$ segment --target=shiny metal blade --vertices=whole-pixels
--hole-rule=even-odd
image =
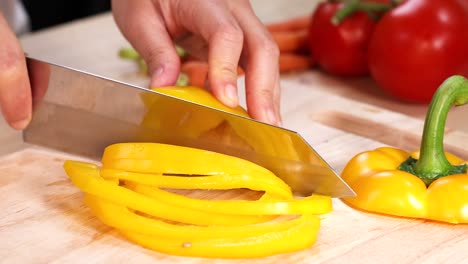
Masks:
[[[113,143],[128,142],[154,142],[172,144],[209,150],[235,156],[249,160],[269,169],[288,184],[296,194],[305,195],[316,193],[338,197],[353,196],[354,192],[349,187],[299,134],[293,131],[270,125],[247,118],[183,100],[143,88],[130,85],[66,67],[27,57],[30,76],[36,97],[32,122],[23,135],[26,142],[93,158],[99,160],[105,147]]]

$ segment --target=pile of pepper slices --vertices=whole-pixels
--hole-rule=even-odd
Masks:
[[[320,223],[318,215],[331,211],[331,197],[315,195],[300,199],[294,198],[289,187],[268,170],[245,160],[208,151],[171,145],[152,143],[122,143],[108,146],[103,155],[101,168],[93,164],[75,161],[66,161],[64,167],[72,182],[85,193],[85,202],[102,222],[117,229],[129,239],[150,249],[176,255],[227,258],[236,258],[259,257],[300,250],[308,247],[315,243]],[[223,190],[245,188],[265,193],[257,200],[208,200],[192,198],[165,189]]]

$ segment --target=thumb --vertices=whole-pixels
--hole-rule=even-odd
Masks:
[[[151,1],[112,1],[112,7],[114,18],[122,33],[143,58],[147,64],[149,73],[151,77],[150,87],[158,87],[174,85],[176,83],[180,68],[180,59],[175,49],[174,44],[167,31],[161,15],[157,13]]]
[[[28,76],[24,54],[15,35],[10,29],[6,21],[0,11],[0,33],[2,40],[0,51],[0,110],[8,124],[12,127],[19,130],[23,129],[30,123],[32,108],[31,89]]]

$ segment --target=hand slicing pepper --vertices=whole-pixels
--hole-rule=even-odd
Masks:
[[[348,204],[354,207],[368,211],[406,217],[422,218],[453,223],[468,223],[468,185],[467,162],[449,153],[444,153],[443,139],[446,120],[449,109],[454,105],[458,106],[468,103],[468,80],[461,76],[452,76],[443,83],[434,95],[426,117],[420,152],[409,153],[399,149],[385,147],[361,153],[351,159],[342,172],[342,177],[356,192],[358,196],[342,199]]]
[[[85,192],[85,202],[102,222],[117,229],[129,239],[147,248],[166,253],[187,256],[226,258],[245,258],[260,257],[301,250],[313,245],[317,238],[320,222],[318,215],[332,211],[331,197],[313,195],[303,198],[294,198],[290,187],[270,171],[251,162],[238,158],[204,150],[171,145],[152,143],[122,143],[108,146],[104,151],[101,168],[93,164],[75,161],[66,161],[64,165],[67,174],[75,185]],[[143,125],[178,129],[190,137],[196,137],[226,122],[221,116],[206,120],[196,113],[189,118],[185,118],[187,112],[182,104],[174,114],[173,118],[161,119],[159,115],[152,115],[152,111],[158,111],[165,108],[148,96],[142,98],[149,109]],[[156,88],[162,93],[248,117],[247,113],[241,108],[231,109],[224,106],[203,89],[195,87]],[[166,189],[179,189],[199,191],[214,190],[248,189],[262,193],[259,199],[244,199],[212,200],[196,198],[169,191]],[[199,126],[201,120],[204,125]]]

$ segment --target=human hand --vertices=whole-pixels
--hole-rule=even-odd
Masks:
[[[30,123],[32,112],[32,100],[31,91],[25,57],[19,42],[0,11],[0,36],[2,36],[2,40],[0,43],[0,109],[7,123],[12,127],[18,130],[25,128]]]
[[[280,94],[278,61],[279,51],[277,46],[264,26],[254,13],[248,0],[225,1],[207,0],[141,0],[137,1],[123,0],[112,0],[112,8],[115,20],[123,34],[143,57],[148,65],[148,69],[151,76],[151,87],[157,87],[174,85],[180,70],[180,61],[174,47],[174,41],[191,54],[207,60],[209,64],[208,83],[214,95],[227,106],[234,107],[238,105],[237,81],[237,68],[239,64],[245,71],[247,105],[250,116],[264,122],[280,126],[281,122],[279,107]]]

